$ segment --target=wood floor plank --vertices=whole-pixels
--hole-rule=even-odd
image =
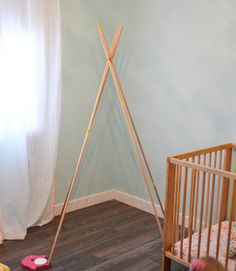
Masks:
[[[50,270],[55,271],[63,271],[67,270],[74,271],[86,270],[91,271],[146,271],[161,270],[161,264],[162,258],[161,251],[163,243],[157,228],[154,216],[145,212],[114,200],[106,202],[67,214],[57,248],[53,260],[53,264]],[[25,255],[36,254],[49,254],[51,246],[56,230],[59,219],[57,216],[53,221],[46,225],[41,227],[36,227],[29,229],[25,241],[6,241],[0,248],[0,262],[5,263],[11,267],[12,271],[21,271],[20,262]],[[187,270],[186,268],[175,265],[172,271]]]

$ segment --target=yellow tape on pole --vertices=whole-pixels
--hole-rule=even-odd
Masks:
[[[103,30],[101,24],[99,22],[98,26],[99,24],[99,30],[103,35]]]
[[[124,102],[122,98],[122,96],[120,96],[120,99],[122,107],[124,107]]]
[[[90,134],[90,126],[87,130],[86,137]]]

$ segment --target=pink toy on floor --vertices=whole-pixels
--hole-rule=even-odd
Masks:
[[[21,262],[21,265],[24,269],[32,271],[37,270],[42,270],[46,269],[50,267],[50,263],[49,263],[46,255],[31,255],[23,258]]]

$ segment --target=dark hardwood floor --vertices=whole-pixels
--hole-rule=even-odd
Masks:
[[[66,270],[75,271],[86,270],[93,271],[110,270],[108,271],[128,270],[141,271],[161,270],[162,258],[161,254],[162,242],[153,216],[147,213],[119,202],[113,200],[100,204],[73,212],[67,214],[63,228],[53,260],[53,264],[50,270],[59,271]],[[50,224],[40,227],[36,227],[29,229],[26,239],[23,241],[6,241],[0,248],[0,262],[7,264],[13,271],[22,270],[20,266],[20,262],[23,256],[32,254],[41,255],[49,253],[58,223],[58,216]],[[174,265],[172,271],[188,270],[180,266]]]

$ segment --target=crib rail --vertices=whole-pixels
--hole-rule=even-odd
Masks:
[[[189,152],[176,155],[172,156],[172,158],[183,159],[187,159],[199,156],[206,154],[214,153],[216,151],[220,151],[231,150],[232,148],[236,148],[236,144],[230,143],[226,143],[228,144],[224,144],[211,147],[202,149]]]
[[[219,252],[222,241],[222,222],[228,220],[228,234],[226,242],[225,260],[224,265],[228,266],[229,253],[232,221],[236,220],[236,174],[233,170],[232,163],[232,159],[233,151],[236,146],[233,144],[222,145],[195,151],[174,156],[167,159],[167,178],[166,195],[165,240],[164,244],[165,256],[184,264],[189,265],[194,257],[212,256],[218,259],[220,256]],[[215,240],[213,238],[211,230],[213,225],[219,225],[213,227],[217,228]],[[203,241],[203,235],[207,237],[205,249],[202,247]],[[188,242],[185,241],[188,236]]]

